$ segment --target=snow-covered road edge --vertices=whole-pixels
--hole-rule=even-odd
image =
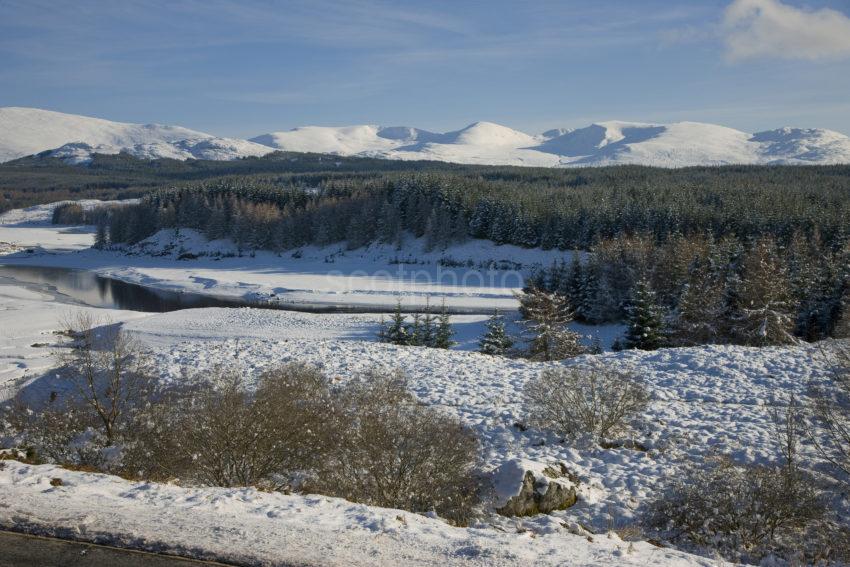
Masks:
[[[714,561],[642,542],[626,543],[613,534],[592,537],[592,541],[564,532],[541,535],[519,529],[514,534],[490,529],[451,527],[442,521],[402,511],[365,506],[322,496],[300,496],[261,492],[254,489],[188,488],[159,484],[129,482],[113,476],[69,471],[53,465],[29,465],[7,460],[0,471],[0,526],[26,526],[29,530],[86,541],[103,542],[154,551],[247,564],[278,565],[565,565],[660,565],[666,567],[693,565],[716,565]]]

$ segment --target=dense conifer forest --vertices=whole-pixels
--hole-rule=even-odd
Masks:
[[[344,241],[351,250],[377,241],[402,246],[405,238],[424,238],[428,249],[438,250],[473,237],[497,243],[565,250],[564,262],[539,269],[528,285],[565,296],[576,319],[586,323],[630,321],[633,327],[629,346],[655,346],[717,342],[772,344],[831,336],[850,319],[850,167],[789,167],[749,166],[666,169],[631,166],[573,169],[492,167],[279,153],[263,158],[224,162],[158,160],[147,162],[123,156],[99,156],[88,166],[67,166],[50,159],[29,158],[0,167],[6,205],[66,193],[74,196],[143,195],[141,203],[87,214],[74,205],[57,209],[55,222],[93,222],[100,224],[98,245],[138,242],[164,228],[193,228],[212,238],[231,238],[242,250],[265,249],[279,252],[310,244],[323,245]],[[582,260],[572,257],[571,249],[592,252]],[[19,192],[8,190],[18,180]]]

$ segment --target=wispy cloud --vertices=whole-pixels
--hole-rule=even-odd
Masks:
[[[818,60],[850,57],[850,18],[841,12],[831,9],[807,10],[784,4],[777,0],[735,0],[727,8],[724,16],[722,30],[728,58],[733,61],[757,58],[772,58]]]

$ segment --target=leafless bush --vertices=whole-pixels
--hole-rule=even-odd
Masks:
[[[573,437],[583,434],[589,434],[600,441],[611,435],[619,434],[626,429],[630,419],[644,410],[648,402],[648,395],[644,387],[633,375],[600,367],[583,368],[573,367],[544,370],[538,378],[529,382],[525,389],[525,404],[529,424],[545,429],[549,429],[565,437]]]
[[[344,426],[339,431],[341,437],[335,451],[330,455],[312,488],[320,492],[372,505],[395,507],[418,512],[435,511],[442,516],[459,523],[467,522],[478,499],[477,481],[474,471],[478,456],[478,443],[474,435],[456,419],[419,404],[408,390],[404,376],[397,374],[384,374],[373,371],[355,380],[340,392],[341,407],[344,412]]]
[[[299,364],[291,364],[267,372],[261,376],[257,389],[252,394],[245,388],[241,376],[233,370],[218,369],[207,376],[208,380],[192,388],[170,392],[151,406],[138,424],[135,438],[128,449],[125,463],[128,473],[149,478],[177,478],[190,483],[219,486],[244,486],[261,484],[277,488],[286,484],[295,473],[313,468],[330,448],[335,419],[334,405],[326,379],[317,369]]]
[[[797,455],[801,428],[804,423],[801,405],[792,397],[785,410],[773,412],[777,446],[782,458],[779,464],[764,466],[734,464],[729,458],[714,459],[700,465],[694,465],[670,484],[665,492],[647,507],[646,524],[672,540],[684,540],[691,544],[715,549],[730,559],[756,561],[771,554],[793,561],[809,563],[847,558],[847,546],[835,545],[826,534],[840,537],[847,530],[826,515],[826,494],[800,466]]]
[[[3,420],[14,433],[16,442],[33,449],[40,458],[63,464],[109,468],[118,452],[106,449],[116,445],[134,419],[133,415],[149,402],[154,383],[147,371],[147,361],[140,346],[117,326],[84,313],[67,319],[65,335],[70,337],[70,343],[56,355],[61,365],[56,373],[61,379],[58,389],[41,399],[31,395],[25,400],[20,396],[2,410]]]
[[[86,466],[101,466],[104,460],[101,451],[104,444],[91,414],[82,404],[51,394],[48,400],[33,407],[18,397],[0,409],[0,417],[4,424],[4,436],[15,446],[28,449],[35,460]]]
[[[645,517],[646,526],[673,541],[684,541],[693,545],[715,549],[729,559],[738,560],[758,559],[772,553],[788,556],[799,550],[809,527],[823,518],[824,504],[818,490],[810,480],[797,469],[736,464],[726,458],[693,466],[682,475],[677,475],[661,496],[648,505]]]
[[[296,363],[271,370],[262,375],[254,392],[246,388],[239,372],[219,368],[188,384],[150,392],[142,404],[109,391],[109,385],[124,386],[128,383],[109,373],[106,391],[98,387],[101,368],[119,368],[120,349],[108,365],[100,361],[101,351],[85,346],[74,346],[79,350],[68,357],[68,365],[78,370],[75,411],[60,411],[59,406],[42,408],[40,412],[21,411],[18,430],[29,430],[29,438],[56,461],[83,464],[81,456],[69,457],[80,435],[92,430],[102,436],[97,449],[112,445],[119,456],[110,470],[128,477],[217,486],[260,486],[282,490],[297,478],[310,490],[369,504],[402,508],[418,512],[434,511],[458,523],[468,520],[478,499],[478,480],[474,472],[478,456],[477,438],[457,420],[416,402],[402,376],[372,372],[353,380],[348,386],[332,390],[328,379],[312,367]],[[95,339],[79,333],[76,340],[85,345]],[[77,423],[77,411],[87,419]]]
[[[66,333],[73,339],[68,348],[58,353],[63,373],[71,383],[77,395],[75,401],[87,407],[95,417],[101,429],[105,446],[113,445],[121,427],[131,421],[133,410],[142,406],[151,394],[154,383],[149,368],[149,362],[138,342],[118,326],[83,312],[65,321]]]
[[[827,357],[832,370],[830,378],[826,382],[815,383],[810,386],[810,396],[814,401],[811,405],[812,425],[811,437],[821,456],[842,472],[839,476],[844,482],[850,484],[850,430],[850,340],[830,341],[823,348],[823,354]]]

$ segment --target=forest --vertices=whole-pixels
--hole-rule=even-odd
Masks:
[[[786,167],[749,166],[666,169],[632,166],[574,169],[547,169],[463,166],[350,159],[336,162],[332,170],[321,170],[330,158],[313,157],[285,172],[219,176],[195,180],[197,165],[176,165],[170,174],[183,179],[146,189],[140,203],[93,213],[89,221],[100,224],[98,246],[136,243],[164,228],[191,228],[212,239],[231,238],[244,251],[263,249],[280,252],[304,246],[345,242],[350,250],[378,241],[402,247],[406,238],[424,238],[427,249],[438,250],[473,237],[522,247],[565,250],[565,262],[539,268],[528,285],[566,297],[577,321],[594,324],[627,320],[640,304],[643,316],[660,327],[657,345],[718,343],[775,344],[833,336],[847,325],[850,282],[850,233],[850,166]],[[70,206],[56,210],[56,223],[82,213]],[[590,251],[585,260],[571,259],[572,251]],[[378,161],[385,170],[370,168],[371,161]],[[219,173],[239,166],[215,166]],[[243,161],[265,163],[265,158]]]

